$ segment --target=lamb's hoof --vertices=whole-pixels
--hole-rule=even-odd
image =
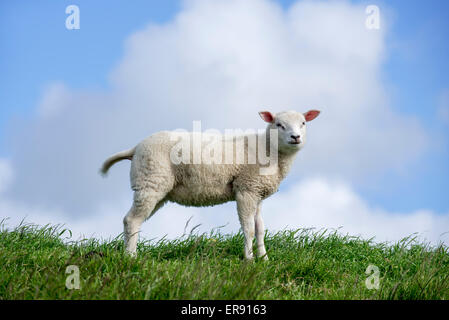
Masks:
[[[258,256],[258,258],[259,260],[268,261],[269,259],[267,255],[268,254],[266,254],[262,256]]]
[[[137,256],[137,252],[135,251],[126,251],[126,254],[132,258],[136,258]]]

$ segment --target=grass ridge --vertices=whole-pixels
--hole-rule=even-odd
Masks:
[[[189,233],[173,240],[162,239],[143,240],[138,243],[138,255],[135,259],[124,254],[122,236],[107,240],[87,239],[71,241],[72,232],[59,225],[40,226],[23,223],[9,231],[0,221],[0,299],[307,299],[401,299],[449,299],[449,248],[443,244],[435,246],[418,241],[415,234],[393,244],[376,242],[325,230],[316,231],[312,229],[285,230],[275,233],[266,233],[265,240],[270,260],[243,261],[243,236],[240,232],[233,234],[222,234],[217,230],[202,234]],[[65,269],[71,265],[79,266],[81,289],[67,289],[65,283],[68,276]],[[364,282],[371,275],[364,273],[369,265],[378,266],[380,286],[378,290],[369,290]]]

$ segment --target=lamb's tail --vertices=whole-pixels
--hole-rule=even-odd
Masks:
[[[104,176],[106,176],[109,169],[109,168],[117,162],[127,159],[131,161],[135,151],[135,148],[133,148],[128,150],[122,151],[113,155],[106,160],[105,161],[102,166],[100,170],[100,174]]]

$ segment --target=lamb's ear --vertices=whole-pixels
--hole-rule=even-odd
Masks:
[[[310,121],[316,118],[320,113],[320,111],[316,110],[310,110],[305,113],[304,114],[304,115],[306,121]]]
[[[267,111],[263,111],[259,112],[259,114],[264,121],[269,123],[273,123],[274,121],[274,117],[271,112]]]

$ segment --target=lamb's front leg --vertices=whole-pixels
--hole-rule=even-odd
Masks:
[[[244,255],[245,259],[253,259],[253,250],[252,246],[255,233],[255,219],[257,208],[259,201],[256,197],[249,193],[237,193],[236,196],[238,214],[245,240]]]
[[[256,213],[255,218],[255,228],[257,244],[257,251],[258,257],[262,257],[264,260],[268,260],[264,243],[264,225],[263,220],[261,214],[261,202],[259,202]]]

